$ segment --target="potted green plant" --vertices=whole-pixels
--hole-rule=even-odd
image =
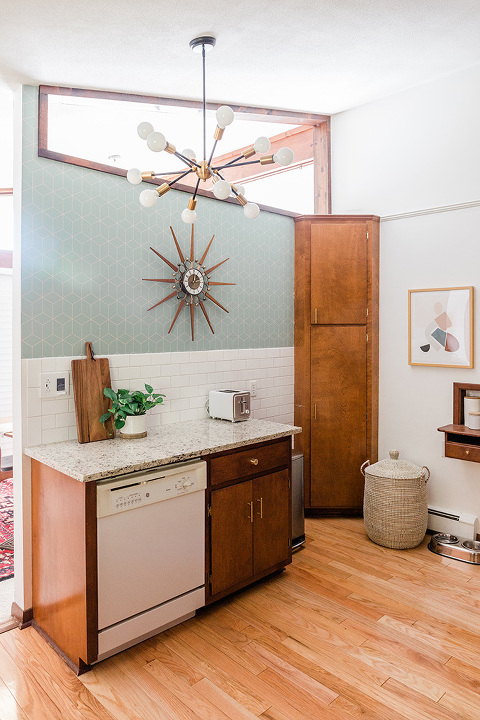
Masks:
[[[102,415],[99,420],[104,426],[108,419],[113,417],[113,419],[116,429],[120,431],[120,437],[133,439],[147,436],[146,425],[146,412],[154,407],[163,403],[164,394],[158,393],[154,393],[152,386],[145,384],[145,393],[141,391],[137,390],[132,391],[124,389],[120,389],[116,392],[111,388],[104,388],[103,394],[112,401],[112,405],[107,412]]]

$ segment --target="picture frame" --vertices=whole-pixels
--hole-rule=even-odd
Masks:
[[[458,367],[470,369],[474,367],[474,286],[456,287],[408,290],[408,364],[414,366]]]

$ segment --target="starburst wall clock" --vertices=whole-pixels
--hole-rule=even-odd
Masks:
[[[213,281],[210,278],[211,273],[226,262],[228,258],[207,269],[205,261],[215,236],[213,235],[200,259],[195,259],[194,244],[194,226],[192,225],[189,257],[184,257],[172,226],[170,228],[180,261],[175,265],[152,247],[150,248],[173,272],[171,278],[143,278],[146,282],[169,283],[174,287],[172,292],[147,310],[152,310],[170,299],[176,298],[178,305],[174,317],[167,334],[171,332],[183,308],[189,308],[190,314],[191,340],[194,341],[195,308],[199,306],[213,335],[215,333],[205,306],[206,301],[210,301],[227,313],[230,312],[212,296],[210,292],[212,286],[219,286],[236,285],[232,283]]]

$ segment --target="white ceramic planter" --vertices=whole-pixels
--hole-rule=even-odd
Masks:
[[[127,416],[124,427],[119,432],[120,437],[127,439],[135,439],[145,437],[147,436],[146,423],[146,415],[137,415],[135,416]]]

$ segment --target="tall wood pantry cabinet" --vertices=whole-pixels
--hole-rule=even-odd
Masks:
[[[362,513],[364,480],[359,468],[367,458],[373,463],[377,460],[378,394],[378,304],[379,218],[372,216],[349,216],[318,215],[296,217],[295,223],[295,423],[304,429],[296,438],[295,449],[304,454],[305,506],[306,515],[357,515]]]

